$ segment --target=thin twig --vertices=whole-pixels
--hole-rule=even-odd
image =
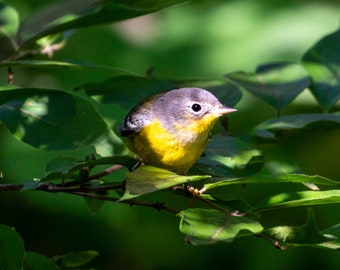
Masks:
[[[119,170],[125,167],[122,165],[114,165],[106,169],[105,170],[93,175],[90,176],[89,175],[88,180],[99,179],[102,177],[103,177]]]

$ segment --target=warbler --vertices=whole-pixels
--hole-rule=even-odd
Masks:
[[[126,137],[129,148],[139,157],[144,164],[166,169],[174,172],[178,174],[185,174],[201,156],[207,144],[212,128],[220,116],[236,111],[235,109],[223,106],[215,96],[206,90],[198,88],[180,88],[154,95],[140,102],[130,111],[122,122],[117,128],[122,137]]]

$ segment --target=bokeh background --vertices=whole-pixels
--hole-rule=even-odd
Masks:
[[[53,59],[112,66],[134,73],[144,75],[151,67],[155,76],[168,79],[221,79],[225,73],[238,70],[253,71],[259,64],[278,61],[299,61],[304,53],[321,38],[339,28],[340,19],[340,3],[336,0],[306,0],[294,1],[264,0],[260,1],[242,0],[226,1],[200,0],[177,5],[156,13],[119,23],[86,28],[70,32],[66,46],[55,54]],[[0,194],[0,222],[14,227],[22,235],[27,250],[40,252],[49,256],[74,251],[92,249],[101,252],[92,265],[100,269],[262,269],[266,268],[281,269],[340,269],[339,252],[305,247],[282,251],[277,250],[264,240],[253,238],[239,239],[233,243],[194,247],[186,244],[183,236],[178,230],[179,218],[169,213],[125,205],[106,203],[97,214],[92,214],[82,198],[63,194],[48,194],[40,192],[9,192]],[[82,158],[90,151],[91,147],[63,152],[37,150],[15,140],[4,127],[0,125],[0,170],[8,182],[19,183],[44,175],[44,167],[47,161],[58,156],[70,156]],[[340,131],[336,130],[299,135],[284,145],[286,155],[293,155],[298,164],[306,173],[317,174],[340,180]],[[52,88],[69,89],[86,82],[99,82],[119,72],[104,70],[15,69],[15,84],[27,87],[34,86]],[[238,113],[232,116],[231,131],[242,136],[262,121],[275,116],[272,108],[244,92],[244,97],[237,106]],[[311,111],[319,112],[319,108],[310,94],[305,90],[283,114]],[[22,19],[28,18],[40,7],[54,1],[30,0],[12,0],[8,2],[18,10]],[[328,207],[326,213],[324,207],[315,207],[320,229],[332,225],[332,217],[340,214],[338,207]],[[187,200],[162,192],[148,196],[149,200],[167,201],[172,207],[189,204]],[[305,211],[282,210],[282,216],[301,215],[293,221],[304,222],[306,215]],[[0,70],[0,79],[3,84],[7,81],[7,70]],[[254,198],[262,192],[254,189]],[[120,120],[122,115],[118,114],[112,117]]]

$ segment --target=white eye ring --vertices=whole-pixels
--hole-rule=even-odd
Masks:
[[[202,106],[198,103],[195,103],[191,105],[192,112],[193,111],[196,113],[202,110]]]

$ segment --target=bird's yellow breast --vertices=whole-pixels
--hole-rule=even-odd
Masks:
[[[133,149],[132,149],[140,158],[146,164],[167,169],[181,174],[187,172],[202,154],[207,143],[210,131],[217,119],[216,117],[210,118],[200,119],[192,122],[188,125],[182,126],[184,125],[175,124],[175,131],[170,131],[163,127],[159,121],[155,120],[145,126],[137,133],[128,138]]]

